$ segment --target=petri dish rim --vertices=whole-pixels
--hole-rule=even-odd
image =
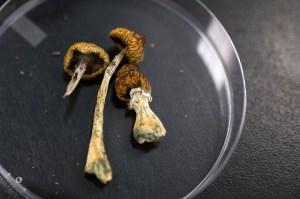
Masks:
[[[246,86],[241,63],[239,57],[231,39],[225,29],[219,21],[214,15],[201,1],[197,0],[192,2],[195,6],[192,10],[197,13],[198,12],[205,16],[202,19],[195,16],[189,11],[185,10],[184,6],[185,2],[179,1],[164,1],[150,0],[161,5],[176,13],[180,8],[179,13],[183,11],[190,12],[189,17],[185,20],[191,20],[201,26],[203,37],[207,39],[216,50],[218,54],[221,58],[223,63],[226,62],[226,56],[222,50],[222,45],[227,45],[227,49],[232,52],[230,62],[224,64],[225,68],[226,78],[229,84],[230,94],[233,100],[230,107],[230,112],[229,123],[225,141],[219,156],[210,171],[197,187],[196,187],[187,195],[183,198],[191,198],[198,194],[209,185],[222,170],[228,161],[238,142],[241,134],[245,119],[246,109]],[[15,190],[21,195],[26,198],[40,198],[32,193],[20,184],[16,184],[13,180],[6,176],[5,170],[0,164],[0,173]],[[218,34],[222,35],[225,40],[224,43],[219,42],[215,39],[213,33],[208,32],[207,27],[213,23],[218,27],[220,31]],[[12,12],[18,15],[23,14],[44,1],[33,0],[29,6],[22,10],[22,9],[17,12]],[[4,28],[7,28],[13,21],[8,20],[10,15],[8,17],[1,26],[0,32],[5,32]],[[7,0],[0,9],[0,12],[15,1]],[[16,1],[22,5],[23,1]],[[229,64],[233,64],[230,67]],[[234,81],[233,78],[237,78]],[[11,18],[12,20],[15,16]],[[240,89],[233,88],[235,87]]]

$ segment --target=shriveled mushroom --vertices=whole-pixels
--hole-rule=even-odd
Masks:
[[[146,40],[145,36],[135,33],[135,32],[125,28],[115,28],[109,33],[109,37],[114,40],[115,43],[118,49],[120,50],[126,47],[127,47],[126,57],[129,63],[136,65],[138,65],[143,61],[144,55],[144,47]]]
[[[145,142],[155,142],[160,140],[165,137],[166,131],[161,121],[150,108],[149,103],[152,99],[151,94],[151,86],[150,84],[143,74],[138,71],[136,66],[131,64],[123,65],[117,73],[115,84],[115,89],[117,97],[128,105],[129,109],[134,109],[136,113],[136,118],[133,130],[133,135],[136,141],[141,144]]]
[[[94,113],[94,117],[92,133],[85,168],[85,172],[91,174],[95,174],[100,181],[105,184],[112,179],[112,172],[111,167],[106,155],[103,140],[103,112],[104,108],[105,100],[110,79],[118,65],[119,65],[126,52],[126,47],[117,55],[106,69],[104,75],[97,97],[97,101]]]
[[[92,79],[98,76],[103,73],[110,62],[109,55],[105,51],[105,50],[95,44],[91,43],[79,42],[71,45],[66,54],[64,58],[64,70],[68,75],[72,76],[72,78],[68,85],[66,92],[63,97],[65,97],[71,94],[79,83],[80,79],[84,79],[87,80]]]

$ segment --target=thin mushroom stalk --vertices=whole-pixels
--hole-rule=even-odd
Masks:
[[[125,65],[118,71],[115,84],[115,88],[116,94],[118,98],[127,104],[129,109],[135,110],[136,114],[136,118],[135,123],[133,129],[133,135],[136,141],[141,144],[145,142],[156,142],[161,140],[166,134],[166,130],[164,126],[160,120],[154,112],[150,109],[149,103],[152,99],[151,94],[151,86],[147,79],[145,78],[143,74],[138,71],[136,66],[131,64]]]
[[[92,133],[85,167],[85,172],[91,174],[95,174],[98,179],[104,184],[105,184],[112,179],[112,170],[106,154],[103,139],[103,115],[105,100],[107,93],[109,82],[118,65],[119,65],[126,52],[126,48],[124,48],[113,60],[110,64],[106,69],[104,75],[97,97],[97,102],[95,107]]]
[[[75,70],[73,75],[72,76],[71,80],[68,85],[65,93],[63,97],[64,99],[67,96],[72,95],[70,94],[74,91],[78,84],[82,76],[85,72],[87,67],[87,63],[83,60],[81,60],[79,64],[75,66]]]

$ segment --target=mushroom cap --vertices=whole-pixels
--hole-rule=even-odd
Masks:
[[[137,66],[136,66],[132,64],[126,64],[119,69],[116,76],[115,85],[115,90],[117,97],[125,103],[128,104],[130,100],[130,98],[129,93],[131,89],[140,87],[140,88],[146,92],[152,93],[151,92],[151,85],[143,74],[137,70]]]
[[[86,72],[82,75],[82,79],[88,80],[96,77],[103,73],[108,66],[110,62],[109,56],[104,49],[103,49],[95,44],[91,43],[81,42],[77,42],[70,46],[70,48],[68,49],[64,58],[64,70],[68,75],[73,76],[75,68],[75,66],[80,60],[82,58],[85,56],[89,57],[85,60],[88,60],[87,68]],[[103,62],[103,65],[101,65],[101,62]]]
[[[129,63],[131,64],[138,65],[143,61],[144,55],[144,47],[146,40],[145,36],[135,33],[135,32],[125,28],[115,28],[109,33],[109,37],[114,40],[118,47],[120,51],[121,50],[125,47],[127,46],[126,56]]]

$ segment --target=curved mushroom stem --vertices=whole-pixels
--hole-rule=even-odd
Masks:
[[[80,80],[82,76],[85,72],[87,67],[87,64],[85,60],[81,60],[79,64],[77,65],[76,65],[74,73],[71,79],[71,80],[68,85],[65,93],[63,97],[64,99],[67,95],[68,96],[74,91]]]
[[[165,138],[166,131],[161,121],[160,120],[151,109],[149,105],[149,103],[152,99],[151,94],[146,92],[139,87],[140,88],[135,88],[130,91],[130,95],[131,99],[129,103],[129,109],[134,109],[136,113],[136,120],[134,125],[133,134],[134,137],[137,142],[141,144],[145,142],[155,142],[161,140],[164,136]]]
[[[95,174],[100,181],[105,184],[112,179],[112,171],[108,160],[105,151],[103,139],[103,113],[105,101],[106,96],[110,79],[114,72],[124,56],[126,51],[126,47],[116,56],[107,68],[104,75],[97,97],[97,101],[94,113],[94,117],[92,133],[87,158],[85,169],[85,172],[91,174]]]

